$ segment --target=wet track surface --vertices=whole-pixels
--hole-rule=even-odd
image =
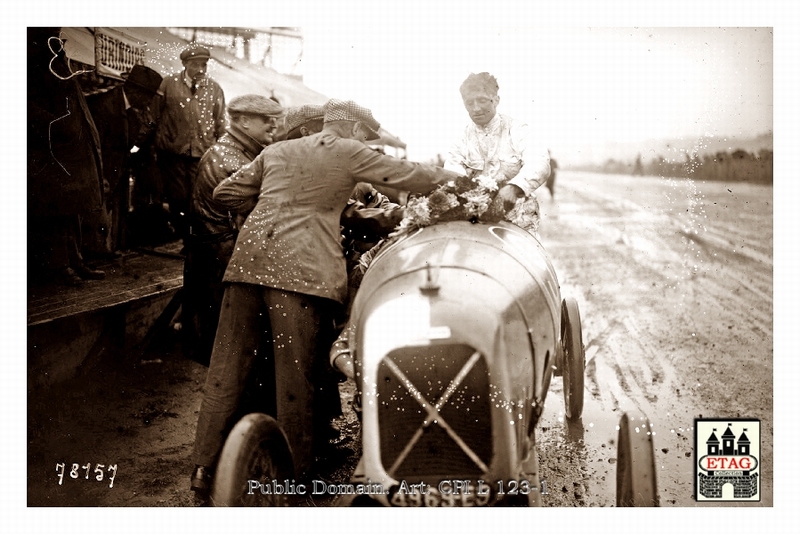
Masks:
[[[561,379],[554,379],[538,436],[544,478],[550,481],[551,497],[563,505],[613,506],[617,423],[623,410],[640,410],[649,418],[655,446],[658,483],[662,506],[694,506],[694,418],[751,417],[762,419],[762,505],[772,505],[772,269],[772,187],[561,172],[555,202],[540,193],[543,212],[542,239],[559,274],[563,296],[574,296],[580,304],[586,357],[585,407],[581,421],[575,424],[564,421]]]
[[[565,421],[561,378],[554,377],[536,436],[542,475],[550,494],[542,496],[544,506],[614,506],[615,472],[617,425],[624,410],[637,409],[650,417],[661,506],[694,506],[694,419],[700,417],[739,417],[761,419],[762,506],[772,506],[773,322],[772,187],[743,184],[707,183],[651,177],[612,176],[560,171],[554,201],[543,187],[538,192],[542,210],[541,237],[558,274],[562,297],[575,296],[580,307],[586,358],[584,417],[572,424]],[[76,378],[28,399],[28,504],[34,506],[200,506],[188,489],[190,458],[205,368],[182,357],[178,346],[169,335],[144,355],[115,355]],[[346,417],[340,421],[344,446],[352,455],[329,469],[328,477],[344,483],[354,465],[359,444],[358,423],[348,403],[352,401],[352,383],[342,387]],[[119,464],[114,487],[72,478],[59,485],[53,469],[57,462]],[[313,501],[309,506],[326,506],[330,501]]]

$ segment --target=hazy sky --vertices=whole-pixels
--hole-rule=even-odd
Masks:
[[[355,31],[310,22],[303,27],[304,42],[303,77],[309,86],[332,97],[351,98],[372,109],[377,119],[407,143],[411,159],[424,159],[446,150],[450,140],[468,119],[457,88],[470,72],[490,71],[500,82],[500,113],[526,119],[556,153],[578,146],[616,141],[627,142],[660,137],[753,135],[773,129],[773,40],[771,28],[603,28],[490,26],[462,31],[459,25],[387,23],[384,19]]]
[[[779,3],[761,0],[756,10],[751,3],[674,0],[668,3],[558,1],[550,4],[501,0],[438,2],[434,0],[245,2],[235,0],[224,7],[214,0],[164,2],[139,0],[140,9],[126,10],[106,2],[83,0],[93,8],[80,12],[63,2],[30,0],[47,7],[38,9],[27,25],[100,26],[295,26],[301,28],[305,40],[301,71],[308,86],[331,97],[351,99],[371,108],[383,126],[406,142],[410,159],[423,160],[444,152],[469,118],[461,104],[458,86],[470,72],[490,71],[499,80],[501,101],[498,111],[528,121],[545,144],[558,154],[593,145],[667,137],[750,136],[773,130],[773,29]]]

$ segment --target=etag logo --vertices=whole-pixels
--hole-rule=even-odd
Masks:
[[[760,421],[756,419],[696,419],[695,424],[695,473],[695,497],[697,501],[716,501],[720,502],[741,501],[760,501]]]

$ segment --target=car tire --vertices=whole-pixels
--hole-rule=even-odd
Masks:
[[[655,456],[650,422],[644,414],[637,412],[625,412],[621,418],[618,432],[616,472],[616,503],[618,507],[643,507],[659,505],[657,489],[655,463]]]
[[[262,413],[251,413],[243,418],[234,426],[222,450],[212,485],[211,502],[212,506],[289,506],[290,497],[285,491],[278,495],[274,490],[276,484],[280,485],[286,480],[293,480],[294,474],[292,455],[286,436],[275,419]],[[269,493],[262,491],[262,487],[270,487]],[[256,486],[249,481],[258,481],[261,486]]]
[[[568,420],[576,420],[581,417],[584,403],[584,385],[585,357],[582,336],[580,314],[577,302],[574,298],[569,297],[562,302],[561,336],[562,354],[561,362],[566,416]]]

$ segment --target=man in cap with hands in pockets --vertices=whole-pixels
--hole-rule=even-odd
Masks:
[[[184,67],[180,73],[164,78],[159,91],[163,96],[158,112],[158,125],[155,141],[159,169],[163,183],[165,201],[169,204],[170,220],[180,238],[186,237],[188,230],[187,216],[193,183],[201,157],[225,132],[225,100],[222,87],[206,75],[208,62],[211,57],[209,49],[192,44],[179,55]]]

